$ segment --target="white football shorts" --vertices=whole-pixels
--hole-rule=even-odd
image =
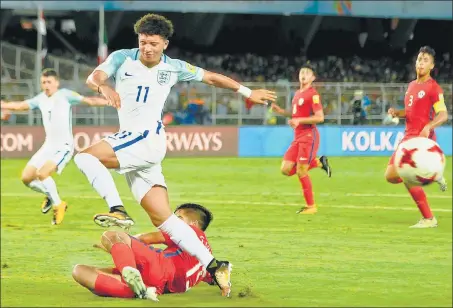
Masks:
[[[46,162],[50,161],[54,162],[57,166],[57,174],[61,174],[66,165],[70,162],[74,153],[74,146],[70,144],[65,144],[61,146],[58,146],[47,143],[44,143],[41,147],[32,157],[27,164],[36,168],[39,170]]]
[[[131,191],[139,204],[145,195],[153,186],[158,185],[166,187],[165,179],[162,173],[161,163],[165,156],[166,152],[166,134],[161,123],[155,129],[151,129],[140,132],[123,130],[102,139],[111,145],[118,159],[120,166],[116,171],[120,174],[124,174]]]

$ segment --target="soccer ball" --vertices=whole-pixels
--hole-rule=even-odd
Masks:
[[[437,143],[430,139],[422,137],[416,137],[400,143],[395,155],[395,164],[398,173],[404,182],[411,185],[422,186],[427,185],[433,182],[440,180],[443,176],[445,165],[445,155]]]

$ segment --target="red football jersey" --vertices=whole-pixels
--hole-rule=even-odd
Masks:
[[[435,80],[432,78],[423,83],[418,83],[414,80],[409,85],[405,97],[406,128],[405,133],[408,136],[418,136],[423,129],[433,118],[435,114],[433,106],[436,102],[443,101],[443,92],[441,88]],[[435,131],[432,131],[430,137],[433,137]]]
[[[311,87],[302,92],[299,90],[296,92],[292,101],[292,118],[297,118],[308,117],[314,114],[317,110],[322,110],[322,106],[319,94],[313,87]],[[307,134],[307,131],[310,131],[317,126],[314,124],[302,124],[295,128],[295,139],[302,137]]]
[[[209,273],[204,269],[202,265],[198,260],[198,259],[183,251],[172,241],[166,233],[162,233],[165,238],[167,247],[163,252],[166,256],[171,258],[175,266],[176,272],[173,281],[169,282],[166,289],[171,293],[180,293],[185,292],[202,281],[209,283],[212,283],[212,279]],[[212,253],[212,251],[205,234],[203,231],[193,226],[191,226],[196,233],[200,240],[208,250]]]

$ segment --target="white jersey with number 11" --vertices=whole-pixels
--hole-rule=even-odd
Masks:
[[[112,53],[105,62],[98,66],[95,70],[100,70],[106,73],[110,77],[114,77],[116,85],[115,88],[121,99],[121,107],[118,111],[120,126],[120,130],[131,131],[143,131],[147,129],[155,127],[156,123],[161,120],[164,105],[172,87],[179,81],[202,81],[204,73],[203,69],[199,68],[177,59],[172,59],[165,55],[162,56],[160,63],[151,68],[146,67],[139,59],[139,48],[118,50]]]

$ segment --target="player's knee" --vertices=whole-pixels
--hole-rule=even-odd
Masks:
[[[291,169],[285,166],[282,166],[281,169],[281,173],[286,176],[290,176]]]
[[[38,178],[41,182],[42,181],[49,177],[50,175],[49,173],[41,171],[38,171],[37,174],[37,180]]]
[[[104,152],[95,151],[91,148],[87,148],[74,156],[74,161],[79,168],[82,169],[88,165],[91,166],[98,163],[95,161],[98,161],[107,168],[111,169],[120,167],[119,162],[114,152],[113,154],[109,152],[103,153]]]
[[[291,172],[294,167],[294,164],[290,164],[283,162],[280,169],[281,173],[286,176],[290,176],[295,173],[293,173]]]
[[[21,181],[22,181],[24,185],[29,186],[29,185],[34,179],[34,177],[28,175],[24,175],[24,173],[21,177]]]
[[[82,275],[84,265],[76,264],[73,268],[72,273],[72,277],[73,277],[75,281],[79,282]]]
[[[21,176],[21,181],[22,181],[24,185],[29,186],[30,183],[37,178],[36,169],[34,169],[34,171],[29,170],[29,168],[25,168],[22,173]]]
[[[401,180],[399,176],[395,171],[391,169],[387,169],[384,175],[385,178],[387,182],[394,184],[402,183],[401,182]]]
[[[386,177],[386,181],[389,183],[394,184],[398,184],[402,183],[402,182],[401,178],[397,177]]]
[[[101,240],[101,244],[109,251],[110,251],[113,245],[117,243],[122,243],[129,244],[129,237],[126,233],[117,231],[105,231],[102,235]]]
[[[390,183],[392,183],[393,178],[386,172],[384,175],[385,180]]]
[[[303,164],[298,164],[296,172],[299,178],[302,178],[308,175],[309,165]]]
[[[118,232],[114,231],[104,231],[101,237],[101,244],[108,250],[106,251],[110,251],[111,247],[116,243],[118,242],[116,234]]]

